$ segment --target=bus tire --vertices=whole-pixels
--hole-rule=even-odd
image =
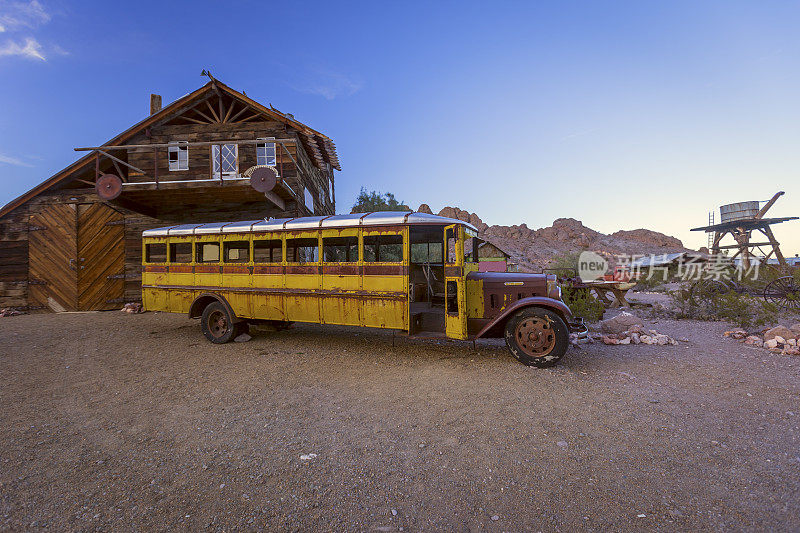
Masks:
[[[507,346],[513,357],[525,365],[543,368],[555,365],[564,355],[569,344],[569,330],[563,319],[555,312],[547,309],[536,307],[528,307],[517,312],[506,323],[504,336]]]
[[[235,337],[237,328],[233,317],[226,307],[221,303],[217,301],[207,305],[203,311],[201,318],[201,329],[206,338],[212,342],[218,344],[223,344],[229,342]]]

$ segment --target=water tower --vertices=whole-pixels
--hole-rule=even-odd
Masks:
[[[766,213],[784,192],[780,191],[776,194],[759,209],[760,201],[750,201],[720,206],[720,223],[713,225],[713,217],[709,226],[695,228],[691,231],[704,231],[714,236],[710,240],[710,252],[715,255],[724,250],[733,249],[737,250],[731,259],[738,257],[741,259],[743,268],[749,269],[753,259],[766,263],[773,253],[780,266],[786,266],[786,261],[770,226],[776,224],[790,220],[799,219],[796,217],[764,218]],[[752,242],[754,232],[758,232],[765,237],[766,242]],[[735,244],[722,244],[723,240],[729,234],[733,239]],[[766,253],[761,247],[767,248]],[[757,250],[759,254],[753,253]]]

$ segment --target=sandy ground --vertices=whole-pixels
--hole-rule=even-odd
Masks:
[[[662,332],[691,341],[674,346],[590,346],[571,350],[558,367],[544,370],[527,368],[512,360],[501,343],[435,343],[398,338],[394,349],[390,332],[306,325],[285,332],[256,334],[251,342],[214,346],[203,339],[197,323],[178,315],[105,313],[0,317],[0,529],[141,530],[157,529],[386,531],[693,530],[800,530],[800,358],[775,355],[719,337],[725,324],[660,321],[654,326]]]

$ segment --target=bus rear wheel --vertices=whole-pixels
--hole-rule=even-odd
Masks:
[[[221,344],[229,342],[236,336],[238,329],[233,317],[226,307],[219,302],[214,302],[207,305],[202,314],[201,321],[201,328],[206,338],[212,342],[217,344]]]
[[[554,312],[543,308],[526,308],[513,315],[506,325],[505,330],[505,338],[507,346],[513,357],[528,366],[543,368],[555,365],[564,355],[569,344],[569,334],[568,327],[560,316]]]

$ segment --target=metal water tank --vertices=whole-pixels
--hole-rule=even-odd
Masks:
[[[747,202],[743,202],[724,205],[720,207],[721,223],[738,220],[754,218],[759,211],[759,201],[749,201]]]

